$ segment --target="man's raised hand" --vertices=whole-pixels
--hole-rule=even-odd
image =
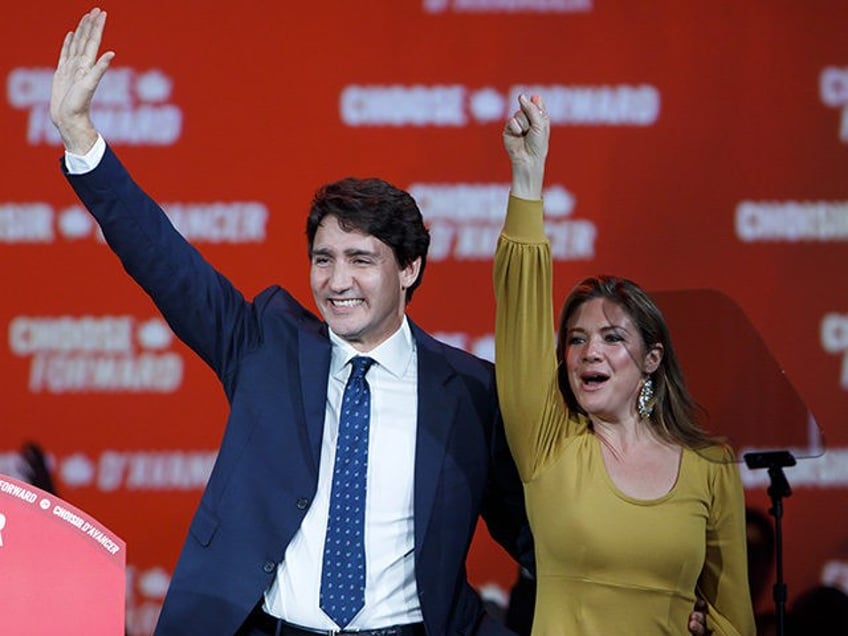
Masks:
[[[74,154],[84,154],[94,145],[98,134],[92,123],[90,115],[91,102],[97,87],[115,54],[112,50],[97,57],[106,20],[106,13],[95,7],[82,17],[75,31],[69,32],[63,42],[58,64],[53,78],[50,101],[50,115],[61,136],[66,149]]]

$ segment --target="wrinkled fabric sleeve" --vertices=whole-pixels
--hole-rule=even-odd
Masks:
[[[107,144],[102,158],[93,169],[83,174],[68,174],[63,159],[62,167],[70,184],[100,226],[107,244],[120,259],[126,271],[149,295],[176,335],[200,356],[223,379],[228,376],[232,383],[240,353],[256,347],[259,335],[255,306],[245,301],[241,293],[203,257],[201,253],[184,239],[157,203],[138,186]]]
[[[544,233],[542,201],[525,200],[510,196],[506,219],[495,251],[494,282],[496,301],[495,356],[498,393],[508,441],[523,482],[531,481],[538,470],[554,452],[567,424],[567,412],[558,389],[554,333],[552,290],[552,270],[550,246]]]
[[[723,461],[710,463],[712,499],[707,533],[705,563],[698,583],[698,593],[708,604],[707,618],[708,626],[716,636],[754,636],[756,632],[755,623],[748,583],[746,531],[744,493],[738,466],[728,449]]]

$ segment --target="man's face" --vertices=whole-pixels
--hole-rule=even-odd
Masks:
[[[375,237],[358,231],[344,231],[335,216],[327,216],[320,224],[314,238],[312,249],[310,279],[314,300],[324,319],[332,330],[359,351],[369,351],[391,336],[401,325],[405,309],[405,291],[417,278],[420,268],[420,258],[405,268],[400,268],[390,247]]]

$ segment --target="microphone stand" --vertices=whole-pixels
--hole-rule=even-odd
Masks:
[[[783,471],[784,467],[794,466],[796,462],[795,457],[788,451],[749,452],[744,454],[745,463],[749,469],[758,469],[767,468],[770,479],[770,483],[767,492],[771,499],[772,505],[768,512],[774,517],[775,537],[775,547],[776,581],[773,588],[773,596],[776,610],[777,636],[784,636],[785,630],[785,616],[787,596],[787,587],[784,581],[783,572],[782,520],[783,512],[782,499],[791,495],[791,489]]]

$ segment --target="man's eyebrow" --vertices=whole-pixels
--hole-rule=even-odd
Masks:
[[[375,251],[359,248],[352,248],[344,251],[345,256],[376,256],[377,253]]]
[[[367,256],[374,257],[378,256],[376,251],[359,248],[350,248],[343,251],[344,256],[348,257]],[[337,252],[331,248],[325,247],[321,247],[312,249],[311,255],[330,256],[334,256]]]

